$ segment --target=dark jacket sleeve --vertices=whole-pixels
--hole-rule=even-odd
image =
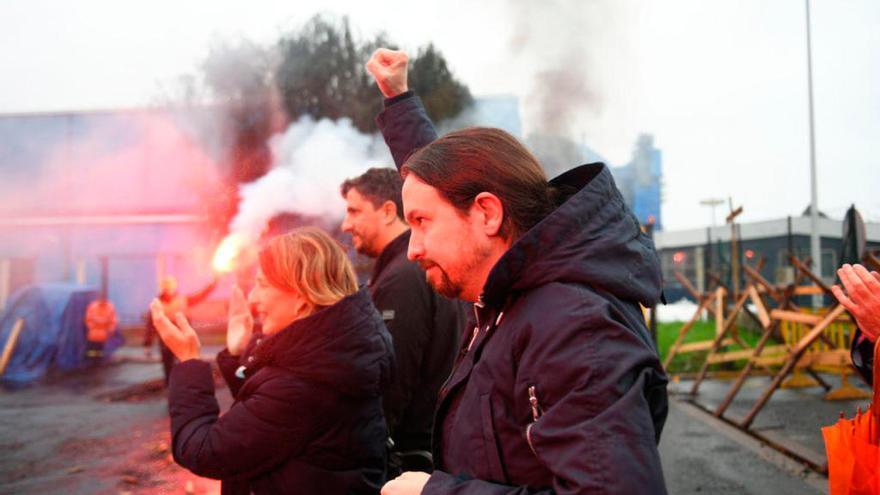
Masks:
[[[851,353],[852,363],[855,368],[869,385],[873,385],[873,345],[862,333],[858,328],[852,340]]]
[[[237,398],[240,389],[245,381],[234,374],[240,366],[240,357],[231,355],[228,350],[224,348],[216,357],[216,361],[219,369],[230,391],[233,398]]]
[[[538,462],[553,473],[553,486],[542,491],[526,487],[514,487],[457,477],[435,470],[422,493],[428,495],[452,493],[463,494],[587,493],[594,494],[666,494],[652,410],[649,400],[653,388],[662,386],[664,416],[665,412],[665,380],[652,380],[659,363],[655,355],[634,332],[613,318],[609,306],[593,294],[581,296],[585,303],[577,304],[570,294],[561,294],[555,301],[548,298],[536,302],[542,308],[539,315],[532,315],[518,353],[515,390],[519,396],[528,397],[528,388],[534,385],[540,416],[523,431]]]
[[[385,141],[391,152],[398,171],[413,152],[437,139],[438,135],[421,101],[411,90],[400,95],[385,100],[385,108],[378,116],[376,121]]]
[[[172,371],[169,388],[169,409],[171,420],[173,454],[175,461],[197,475],[216,479],[231,480],[252,478],[273,468],[285,459],[302,451],[316,432],[324,431],[327,425],[321,424],[320,414],[310,414],[301,407],[309,402],[311,394],[305,382],[284,379],[281,375],[269,378],[244,400],[237,402],[221,417],[215,396],[210,364],[199,360],[188,360],[177,365]]]
[[[395,429],[402,419],[402,413],[407,410],[419,383],[424,353],[428,352],[427,343],[430,337],[433,312],[429,295],[423,284],[419,284],[419,269],[412,264],[398,267],[373,287],[372,297],[375,305],[382,314],[392,339],[395,358],[395,378],[383,394],[383,406],[389,433],[393,438]]]

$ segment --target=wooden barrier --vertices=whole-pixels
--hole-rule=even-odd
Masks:
[[[717,286],[704,293],[700,293],[689,280],[678,271],[673,274],[679,282],[699,304],[697,308],[690,319],[681,328],[675,340],[669,349],[663,363],[664,369],[668,369],[676,355],[702,351],[712,351],[714,340],[701,341],[684,344],[687,335],[696,323],[702,316],[705,311],[715,317],[715,336],[721,334],[725,325],[723,317],[725,313],[728,290],[717,276],[712,281]],[[740,337],[735,329],[730,337],[721,341],[718,346],[722,348],[736,343],[744,347],[748,347]]]
[[[663,363],[664,369],[667,369],[676,355],[682,353],[692,352],[701,349],[696,349],[690,344],[682,344],[690,330],[701,317],[703,312],[711,307],[716,300],[715,296],[707,295],[700,295],[698,307],[689,320],[682,326]],[[716,289],[716,293],[723,294],[724,289],[720,287]],[[675,276],[681,276],[677,271]]]
[[[692,317],[681,329],[664,362],[664,367],[668,368],[675,355],[688,352],[708,351],[689,393],[696,395],[711,365],[735,361],[747,361],[715,411],[715,415],[721,418],[745,383],[758,367],[770,371],[773,380],[747,414],[741,425],[747,429],[778,387],[821,386],[826,389],[825,400],[833,400],[866,398],[870,393],[849,384],[848,378],[853,371],[849,350],[855,327],[843,308],[835,305],[817,312],[798,307],[794,300],[795,296],[814,295],[831,295],[830,287],[809,269],[809,262],[792,258],[792,264],[797,270],[794,282],[786,286],[776,286],[761,276],[758,269],[743,265],[748,282],[741,293],[737,294],[732,307],[726,307],[728,293],[721,283],[713,292],[699,294],[681,274],[676,273],[676,278],[699,302],[697,309]],[[748,301],[755,307],[749,313],[761,327],[761,336],[752,349],[739,336],[734,324],[737,314],[746,312]],[[684,343],[685,337],[705,310],[715,315],[716,333],[711,341]],[[834,389],[820,376],[819,372],[841,373],[841,387]],[[813,285],[800,285],[808,279]],[[731,349],[736,344],[739,348]]]
[[[763,331],[752,355],[715,411],[715,415],[721,417],[730,405],[748,377],[752,374],[755,366],[780,367],[764,399],[756,405],[743,426],[747,427],[775,390],[784,386],[823,386],[826,390],[825,400],[849,399],[866,397],[867,392],[848,385],[847,377],[852,371],[849,355],[849,345],[853,330],[849,318],[839,311],[831,318],[828,312],[835,313],[835,308],[825,310],[825,314],[811,314],[798,307],[792,300],[794,296],[825,292],[822,286],[798,286],[804,278],[815,279],[805,263],[798,263],[799,273],[793,284],[785,287],[774,286],[765,280],[754,270],[746,266],[745,271],[755,284],[758,294],[752,294],[752,301],[759,315]],[[832,371],[842,373],[842,386],[834,391],[816,371]],[[767,311],[768,303],[764,298],[773,302],[777,308]],[[779,341],[780,345],[767,345],[773,336]]]
[[[774,392],[779,388],[783,381],[795,367],[808,349],[820,336],[832,322],[844,313],[845,309],[841,306],[837,306],[826,315],[819,323],[812,327],[802,339],[789,351],[789,355],[780,371],[774,377],[770,384],[758,399],[744,419],[741,425],[744,428],[748,428],[754,420],[756,416],[769,400]]]
[[[726,317],[722,318],[723,314],[720,310],[716,312],[716,334],[705,360],[693,383],[690,393],[696,395],[702,382],[705,378],[710,365],[717,362],[724,362],[736,360],[740,350],[748,350],[749,346],[739,337],[734,324],[737,316],[754,290],[754,286],[750,282],[737,298],[733,308]],[[733,341],[743,349],[735,351],[723,350],[730,345],[730,339],[726,338],[729,332]],[[730,354],[733,352],[738,354]]]
[[[814,369],[839,369],[843,376],[843,386],[839,389],[827,392],[825,398],[829,400],[867,397],[871,395],[848,385],[847,374],[851,372],[851,363],[849,357],[849,344],[855,330],[843,307],[835,303],[822,314],[806,314],[790,302],[790,296],[786,301],[786,308],[775,313],[777,321],[788,326],[789,351],[781,368],[741,422],[743,428],[749,428],[757,415],[788,376],[798,369],[805,369],[811,372],[816,379],[821,381]],[[791,261],[800,274],[812,281],[821,294],[831,295],[830,288],[816,275],[811,271],[806,263],[792,256]],[[788,294],[808,294],[812,292],[789,288]],[[727,400],[716,414],[720,416],[729,404]],[[754,358],[761,357],[759,352]],[[732,394],[728,394],[732,400]]]

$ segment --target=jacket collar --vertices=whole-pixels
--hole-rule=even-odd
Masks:
[[[253,336],[248,355],[243,364],[247,375],[265,366],[279,367],[307,379],[328,384],[349,395],[376,395],[390,378],[393,357],[390,337],[372,303],[368,291],[363,288],[357,292],[294,323],[270,336]]]
[[[408,229],[385,246],[385,247],[380,255],[377,259],[370,279],[368,285],[372,286],[388,265],[402,254],[405,255],[412,230]]]
[[[499,307],[513,291],[523,291],[552,282],[560,282],[584,284],[611,294],[621,299],[637,301],[648,307],[660,298],[662,283],[658,259],[651,240],[639,228],[638,221],[625,204],[607,167],[600,162],[574,168],[552,180],[550,184],[557,192],[557,208],[520,237],[498,261],[490,272],[483,289],[481,300],[486,306]]]

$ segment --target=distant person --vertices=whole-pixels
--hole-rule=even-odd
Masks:
[[[201,359],[199,338],[180,311],[169,320],[163,304],[155,299],[150,307],[159,335],[181,362],[172,370],[168,397],[174,460],[197,475],[223,480],[222,494],[376,494],[384,480],[386,427],[381,404],[381,390],[391,378],[393,359],[391,339],[365,288],[359,291],[354,271],[341,246],[320,229],[305,228],[271,239],[260,252],[255,284],[247,300],[237,287],[230,301],[226,348],[217,355],[217,363],[236,402],[220,417],[210,365]],[[262,323],[262,333],[253,333],[253,320],[247,303],[254,305]]]
[[[105,294],[101,294],[98,298],[90,303],[87,307],[84,320],[87,330],[86,341],[87,339],[87,358],[93,361],[100,361],[104,356],[104,348],[107,341],[114,333],[117,325],[117,317],[115,307],[107,298]]]
[[[219,280],[215,277],[208,285],[194,294],[187,296],[178,293],[178,283],[175,277],[167,275],[160,278],[158,300],[169,318],[178,313],[185,313],[190,308],[203,302],[217,286]],[[163,368],[163,376],[167,387],[171,370],[177,361],[173,354],[160,338],[159,344]],[[156,331],[153,318],[148,318],[143,345],[145,349],[145,353],[149,356],[152,350],[152,344]]]
[[[459,346],[460,336],[466,321],[464,304],[437,294],[426,281],[424,273],[416,263],[407,259],[406,253],[411,231],[404,220],[401,196],[402,179],[396,169],[372,168],[360,176],[344,181],[340,190],[348,206],[341,230],[350,234],[357,252],[377,260],[368,284],[373,301],[383,318],[392,336],[395,354],[395,380],[383,395],[384,412],[393,443],[388,468],[395,475],[405,471],[432,471],[431,440],[434,408],[440,387],[449,374]]]
[[[859,264],[854,265],[844,264],[837,272],[843,287],[836,285],[832,286],[832,291],[838,300],[850,313],[855,318],[858,328],[852,340],[851,355],[854,366],[870,385],[873,380],[873,358],[874,344],[880,334],[880,274],[874,270],[870,272],[863,266]]]

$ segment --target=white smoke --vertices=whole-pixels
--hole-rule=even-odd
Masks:
[[[340,185],[345,179],[359,175],[371,167],[390,166],[393,162],[387,147],[378,135],[366,135],[358,131],[347,118],[333,122],[327,119],[316,121],[306,115],[290,125],[284,133],[273,137],[270,141],[273,157],[273,168],[261,178],[240,188],[239,212],[230,224],[231,231],[241,234],[252,240],[257,239],[273,216],[282,213],[293,213],[330,219],[341,219],[344,214],[345,203],[340,194]]]

